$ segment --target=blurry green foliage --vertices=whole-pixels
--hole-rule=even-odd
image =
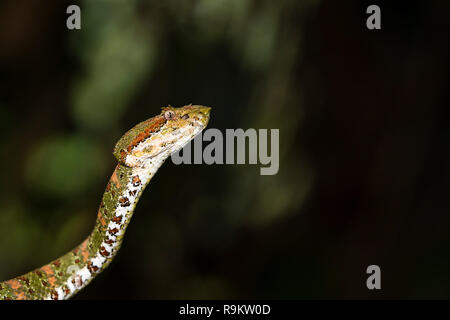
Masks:
[[[75,84],[73,94],[73,114],[76,122],[81,126],[95,132],[103,132],[115,127],[120,119],[126,111],[127,106],[145,76],[151,71],[154,62],[155,48],[152,32],[148,25],[135,18],[137,14],[136,1],[88,1],[83,8],[83,29],[93,30],[75,36],[79,43],[75,42],[73,46],[79,55],[86,70]]]
[[[40,194],[65,198],[74,198],[85,192],[92,184],[97,179],[105,175],[106,171],[103,164],[105,157],[90,139],[75,136],[67,137],[58,137],[54,136],[46,140],[42,141],[36,148],[33,154],[28,158],[28,162],[26,166],[26,179],[32,191]]]

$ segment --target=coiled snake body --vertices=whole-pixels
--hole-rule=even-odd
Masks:
[[[143,191],[151,179],[170,154],[178,151],[206,127],[209,120],[210,108],[202,106],[194,106],[190,105],[179,108],[168,107],[163,109],[161,114],[138,124],[130,130],[117,142],[113,153],[119,162],[116,167],[107,185],[100,204],[94,229],[86,239],[74,249],[61,257],[40,268],[18,277],[0,283],[0,299],[51,299],[56,300],[70,298],[91,282],[93,278],[108,266],[120,248],[126,228],[129,223],[137,203]]]

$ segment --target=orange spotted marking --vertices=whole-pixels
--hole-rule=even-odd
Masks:
[[[52,276],[48,278],[48,282],[50,283],[52,287],[54,287],[57,281],[56,277]]]
[[[112,218],[112,221],[116,223],[120,223],[122,220],[122,216],[116,216]]]
[[[84,262],[88,260],[89,255],[88,242],[89,239],[87,239],[80,245],[80,249],[81,255],[82,257]]]
[[[10,280],[5,282],[9,285],[10,285],[11,288],[15,290],[21,287],[22,286],[18,280],[14,279]]]
[[[166,119],[162,116],[156,116],[150,121],[150,125],[142,132],[137,135],[130,144],[127,148],[128,153],[141,142],[148,138],[150,134],[157,131],[163,126],[166,121]]]
[[[54,271],[53,270],[49,265],[46,265],[41,268],[41,269],[47,276],[48,277],[52,277],[50,276],[54,275]]]
[[[141,181],[138,175],[136,175],[132,177],[132,182],[133,186],[137,187],[138,186],[141,184]]]
[[[101,211],[99,209],[97,217],[103,227],[104,226],[106,225],[106,222],[102,215]]]
[[[113,173],[110,180],[115,184],[117,188],[120,188],[120,182],[117,176],[117,171],[119,167],[119,165],[117,165],[116,168]]]
[[[19,300],[26,300],[26,297],[24,292],[20,292],[19,294],[18,292],[16,299]]]

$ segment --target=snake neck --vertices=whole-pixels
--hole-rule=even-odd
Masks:
[[[121,164],[118,164],[108,183],[98,210],[97,217],[94,229],[85,241],[81,244],[79,249],[83,255],[88,257],[87,267],[91,274],[101,271],[108,266],[114,257],[121,245],[125,231],[130,221],[137,203],[142,193],[156,170],[152,171],[145,169],[127,167]]]
[[[0,299],[51,299],[56,300],[69,298],[82,289],[110,264],[121,246],[125,231],[133,214],[136,205],[142,193],[152,177],[170,154],[164,153],[147,162],[146,167],[132,168],[119,163],[116,167],[107,185],[100,204],[94,228],[88,237],[77,247],[63,256],[44,266],[19,277],[0,283]]]

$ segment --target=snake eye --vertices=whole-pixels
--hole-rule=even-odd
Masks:
[[[187,114],[184,115],[180,118],[184,119],[184,120],[189,118],[189,115]]]
[[[175,113],[173,111],[169,110],[165,112],[164,115],[165,119],[168,120],[173,119],[175,117]]]

